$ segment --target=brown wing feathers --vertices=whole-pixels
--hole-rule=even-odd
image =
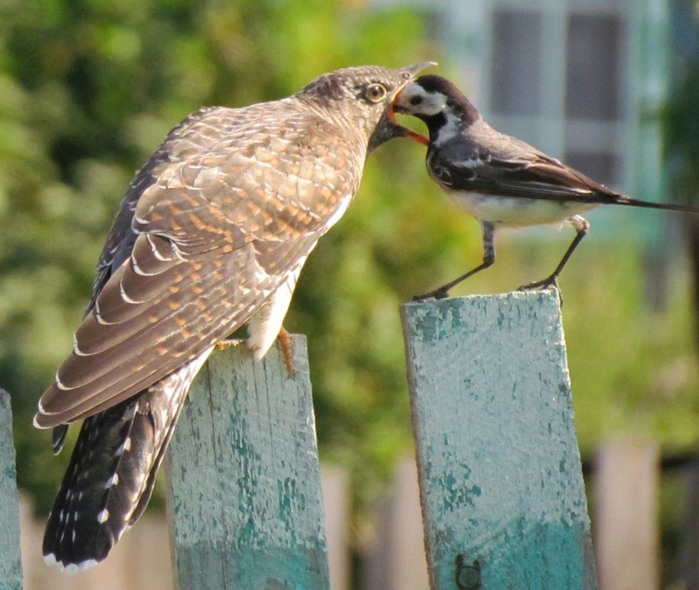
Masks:
[[[94,304],[76,333],[74,351],[57,371],[57,382],[44,393],[36,426],[48,427],[89,416],[147,388],[237,329],[305,257],[347,203],[341,197],[356,192],[361,166],[348,165],[353,158],[363,161],[365,153],[346,153],[348,160],[340,167],[321,142],[307,142],[306,133],[320,120],[295,111],[297,104],[282,100],[290,116],[267,121],[269,106],[257,105],[242,110],[214,108],[198,112],[173,131],[132,183],[102,256],[104,286],[95,285]],[[125,260],[117,269],[112,265],[121,258]],[[303,124],[288,124],[297,117]],[[133,248],[129,257],[121,250]]]
[[[181,262],[161,275],[148,277],[154,286],[154,299],[143,299],[139,303],[125,304],[121,291],[124,277],[134,272],[129,261],[110,279],[97,300],[95,308],[86,318],[76,334],[76,352],[70,355],[58,371],[56,384],[46,392],[42,401],[43,416],[38,417],[39,426],[48,426],[84,417],[130,396],[166,375],[227,335],[246,320],[260,296],[272,292],[283,276],[252,274],[249,270],[250,257],[255,255],[250,248],[245,248],[236,256],[227,255],[224,266],[218,257],[202,265],[199,272],[192,272],[192,263]],[[112,297],[117,308],[127,311],[131,305],[136,312],[120,318],[111,315],[103,306],[103,296],[108,302]],[[97,309],[112,323],[100,323],[96,318]],[[172,285],[172,273],[178,273],[179,283]],[[192,298],[190,290],[201,290],[201,295]],[[212,318],[226,318],[215,322]]]
[[[167,141],[131,186],[112,234],[121,237],[126,233],[123,225],[137,200],[132,226],[141,233],[135,241],[131,255],[107,280],[100,290],[96,284],[94,303],[75,336],[75,349],[57,372],[57,381],[44,395],[36,425],[46,427],[84,417],[127,398],[160,379],[220,340],[247,320],[252,310],[278,286],[300,249],[305,254],[319,237],[305,235],[300,248],[294,247],[299,227],[291,227],[295,220],[277,221],[274,191],[260,185],[266,179],[245,173],[253,160],[229,149],[226,154],[199,155],[209,136],[205,134],[177,149],[177,154],[190,159],[179,164],[164,156],[170,147]],[[267,270],[257,262],[252,234],[275,236],[275,245],[284,242],[286,257],[264,256],[266,264],[274,262],[274,269]],[[119,251],[110,238],[100,260],[105,269]],[[283,187],[285,178],[276,174],[266,180]],[[192,124],[203,130],[211,127],[194,118]],[[254,192],[267,197],[267,201],[248,198]],[[236,178],[236,188],[232,192],[229,179]],[[182,127],[171,133],[171,139],[181,133]],[[257,243],[261,254],[269,248]],[[144,191],[136,200],[133,194],[136,190]],[[265,205],[273,207],[274,212],[264,212]],[[280,235],[279,223],[288,225]],[[220,143],[220,129],[216,140]]]

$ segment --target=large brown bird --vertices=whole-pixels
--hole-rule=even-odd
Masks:
[[[92,295],[84,319],[75,334],[72,352],[59,368],[54,382],[40,399],[34,424],[39,428],[54,428],[54,450],[61,450],[68,424],[84,419],[77,443],[48,521],[43,547],[46,560],[72,570],[99,562],[143,512],[150,497],[156,475],[192,381],[216,343],[247,323],[249,332],[248,345],[258,360],[264,356],[278,335],[303,263],[318,241],[343,215],[358,189],[367,154],[389,139],[411,133],[394,123],[391,101],[428,62],[399,70],[373,66],[347,68],[323,75],[289,98],[238,108],[203,108],[175,127],[130,184],[99,260]]]
[[[426,163],[429,174],[451,198],[481,222],[484,246],[483,263],[450,282],[414,299],[445,298],[450,289],[462,281],[495,263],[494,234],[499,227],[518,227],[567,222],[576,230],[576,236],[553,272],[542,280],[531,283],[521,288],[544,288],[556,285],[559,274],[589,229],[590,223],[579,214],[603,204],[609,204],[680,211],[698,215],[699,208],[677,204],[642,201],[616,192],[518,139],[499,132],[488,125],[477,110],[453,83],[440,76],[426,75],[419,78],[399,93],[394,104],[395,111],[416,116],[426,123],[429,133]]]

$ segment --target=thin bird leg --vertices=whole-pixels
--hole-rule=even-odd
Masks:
[[[278,335],[280,346],[284,359],[287,370],[288,376],[291,380],[294,376],[293,359],[293,344],[288,331],[282,327]],[[230,347],[239,345],[244,340],[236,339],[230,339],[217,342],[214,346],[220,350],[224,350]]]
[[[295,372],[293,365],[293,344],[289,333],[283,326],[279,333],[278,338],[287,369],[289,379],[294,379]]]
[[[495,225],[489,222],[482,222],[483,247],[484,249],[482,264],[448,283],[428,293],[422,295],[414,296],[412,301],[423,301],[429,299],[442,299],[448,297],[449,290],[458,284],[475,274],[489,267],[494,263],[496,258],[494,242]]]
[[[544,289],[554,286],[558,289],[557,279],[570,257],[587,233],[590,227],[590,223],[583,217],[576,215],[567,220],[576,229],[576,235],[573,241],[568,248],[563,257],[552,274],[546,278],[520,287],[519,290]]]

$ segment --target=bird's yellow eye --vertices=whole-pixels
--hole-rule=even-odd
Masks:
[[[385,99],[387,95],[387,90],[382,84],[375,83],[368,86],[366,90],[366,98],[371,102],[378,103]]]

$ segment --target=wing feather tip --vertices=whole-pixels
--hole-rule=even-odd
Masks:
[[[47,566],[57,566],[66,573],[71,574],[89,569],[98,564],[98,562],[95,558],[87,559],[78,563],[68,563],[61,561],[59,561],[54,553],[49,553],[44,555],[44,561]]]
[[[53,417],[39,409],[33,418],[32,422],[34,427],[41,430],[46,430],[52,428],[61,424],[63,422],[57,421]]]

